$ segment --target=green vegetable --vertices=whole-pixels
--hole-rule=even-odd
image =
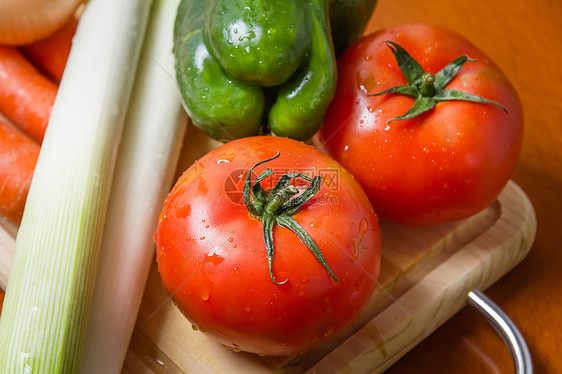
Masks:
[[[174,33],[174,48],[176,76],[183,103],[194,124],[216,139],[222,141],[269,132],[299,140],[307,140],[320,128],[327,108],[333,98],[336,82],[335,52],[340,53],[361,35],[375,6],[375,0],[182,0],[177,12]]]
[[[175,82],[168,74],[173,71],[172,40],[173,23],[179,0],[154,0],[153,6],[125,121],[122,138],[118,151],[101,248],[95,289],[82,358],[80,374],[121,373],[137,317],[154,252],[154,233],[157,227],[159,210],[172,184],[188,120],[179,99]]]
[[[341,54],[345,49],[359,39],[365,29],[377,2],[376,0],[330,0],[330,20],[334,49],[337,55]]]
[[[109,195],[117,151],[152,3],[148,1],[132,0],[120,1],[117,7],[113,0],[90,0],[84,8],[49,122],[30,188],[22,221],[17,235],[15,255],[0,319],[0,373],[75,373],[79,370],[94,287]]]

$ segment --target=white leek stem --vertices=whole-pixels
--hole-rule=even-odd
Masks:
[[[7,285],[10,271],[13,264],[13,260],[15,249],[15,238],[17,231],[17,225],[4,217],[0,217],[0,289],[5,290]]]
[[[92,296],[107,205],[118,145],[151,4],[150,0],[91,0],[87,5],[81,18],[44,140],[31,185],[22,222],[17,236],[15,256],[0,320],[0,373],[73,373],[78,372]]]
[[[177,86],[174,78],[172,46],[174,18],[178,4],[178,0],[156,0],[149,26],[123,134],[123,141],[120,147],[109,205],[98,270],[98,276],[81,369],[81,373],[120,373],[123,365],[144,291],[151,263],[155,253],[154,238],[160,210],[172,183],[185,131],[187,118],[180,101]]]

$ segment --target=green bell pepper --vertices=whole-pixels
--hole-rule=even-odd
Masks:
[[[183,104],[193,123],[212,137],[223,142],[242,137],[268,133],[306,141],[321,127],[326,110],[333,97],[336,84],[336,67],[335,56],[360,37],[374,8],[376,0],[180,0],[174,30],[174,49],[176,77]]]

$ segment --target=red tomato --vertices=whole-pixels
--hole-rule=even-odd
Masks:
[[[194,326],[222,344],[240,350],[266,355],[284,355],[302,352],[338,333],[351,322],[365,305],[374,289],[380,266],[380,233],[377,217],[360,185],[332,158],[303,143],[281,137],[251,137],[230,142],[204,156],[183,173],[165,201],[156,235],[158,268],[163,282],[176,304]],[[274,251],[272,273],[279,284],[274,283],[270,276],[261,220],[251,215],[242,200],[241,188],[250,168],[259,162],[275,156],[278,151],[281,156],[256,168],[252,174],[258,174],[267,168],[276,173],[260,182],[264,190],[269,191],[283,174],[289,172],[324,176],[318,192],[292,216],[314,240],[338,280],[334,280],[309,249],[293,231],[278,225],[273,228]],[[307,187],[295,180],[295,187],[301,192]]]
[[[427,24],[411,24],[386,29],[366,36],[345,52],[338,61],[338,85],[334,99],[327,113],[324,125],[315,140],[317,146],[332,156],[357,178],[367,193],[379,217],[415,225],[429,225],[467,217],[487,207],[501,192],[513,172],[521,149],[523,133],[522,108],[516,92],[500,69],[483,53],[461,36],[451,31]],[[432,109],[412,119],[387,122],[391,119],[404,115],[414,104],[415,98],[394,93],[377,96],[368,96],[393,87],[407,84],[406,78],[399,68],[392,51],[384,41],[395,42],[405,49],[427,72],[435,74],[459,56],[466,55],[475,60],[466,62],[445,88],[468,92],[501,104],[508,113],[494,105],[462,101],[441,101]]]

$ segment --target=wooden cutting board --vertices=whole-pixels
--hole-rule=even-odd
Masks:
[[[160,281],[155,264],[151,270],[123,371],[125,373],[303,373],[379,373],[386,369],[463,307],[469,291],[475,289],[484,290],[505,274],[522,260],[531,248],[536,232],[536,217],[528,197],[515,183],[510,182],[496,202],[477,215],[460,221],[427,228],[415,228],[382,221],[381,226],[383,243],[381,273],[378,286],[363,314],[350,328],[326,344],[304,355],[292,357],[264,357],[232,351],[207,338],[203,332],[195,331],[170,300]],[[197,132],[188,135],[190,143],[199,145],[184,152],[178,172],[191,163],[215,144],[205,142]]]
[[[511,181],[495,203],[477,215],[457,222],[427,228],[415,228],[382,221],[381,226],[383,244],[381,272],[378,286],[364,312],[350,328],[326,344],[304,355],[284,358],[266,357],[234,352],[208,339],[203,333],[193,330],[188,322],[170,300],[162,285],[154,263],[151,271],[122,373],[140,374],[147,373],[302,373],[379,373],[386,369],[463,307],[470,290],[487,288],[521,261],[531,248],[536,232],[536,219],[533,207],[524,192]],[[183,151],[178,170],[178,175],[196,159],[218,145],[190,126],[187,135],[189,147]],[[15,245],[16,226],[1,220],[0,243],[3,254],[11,254]],[[0,257],[0,286],[5,287],[12,258],[8,255]]]

